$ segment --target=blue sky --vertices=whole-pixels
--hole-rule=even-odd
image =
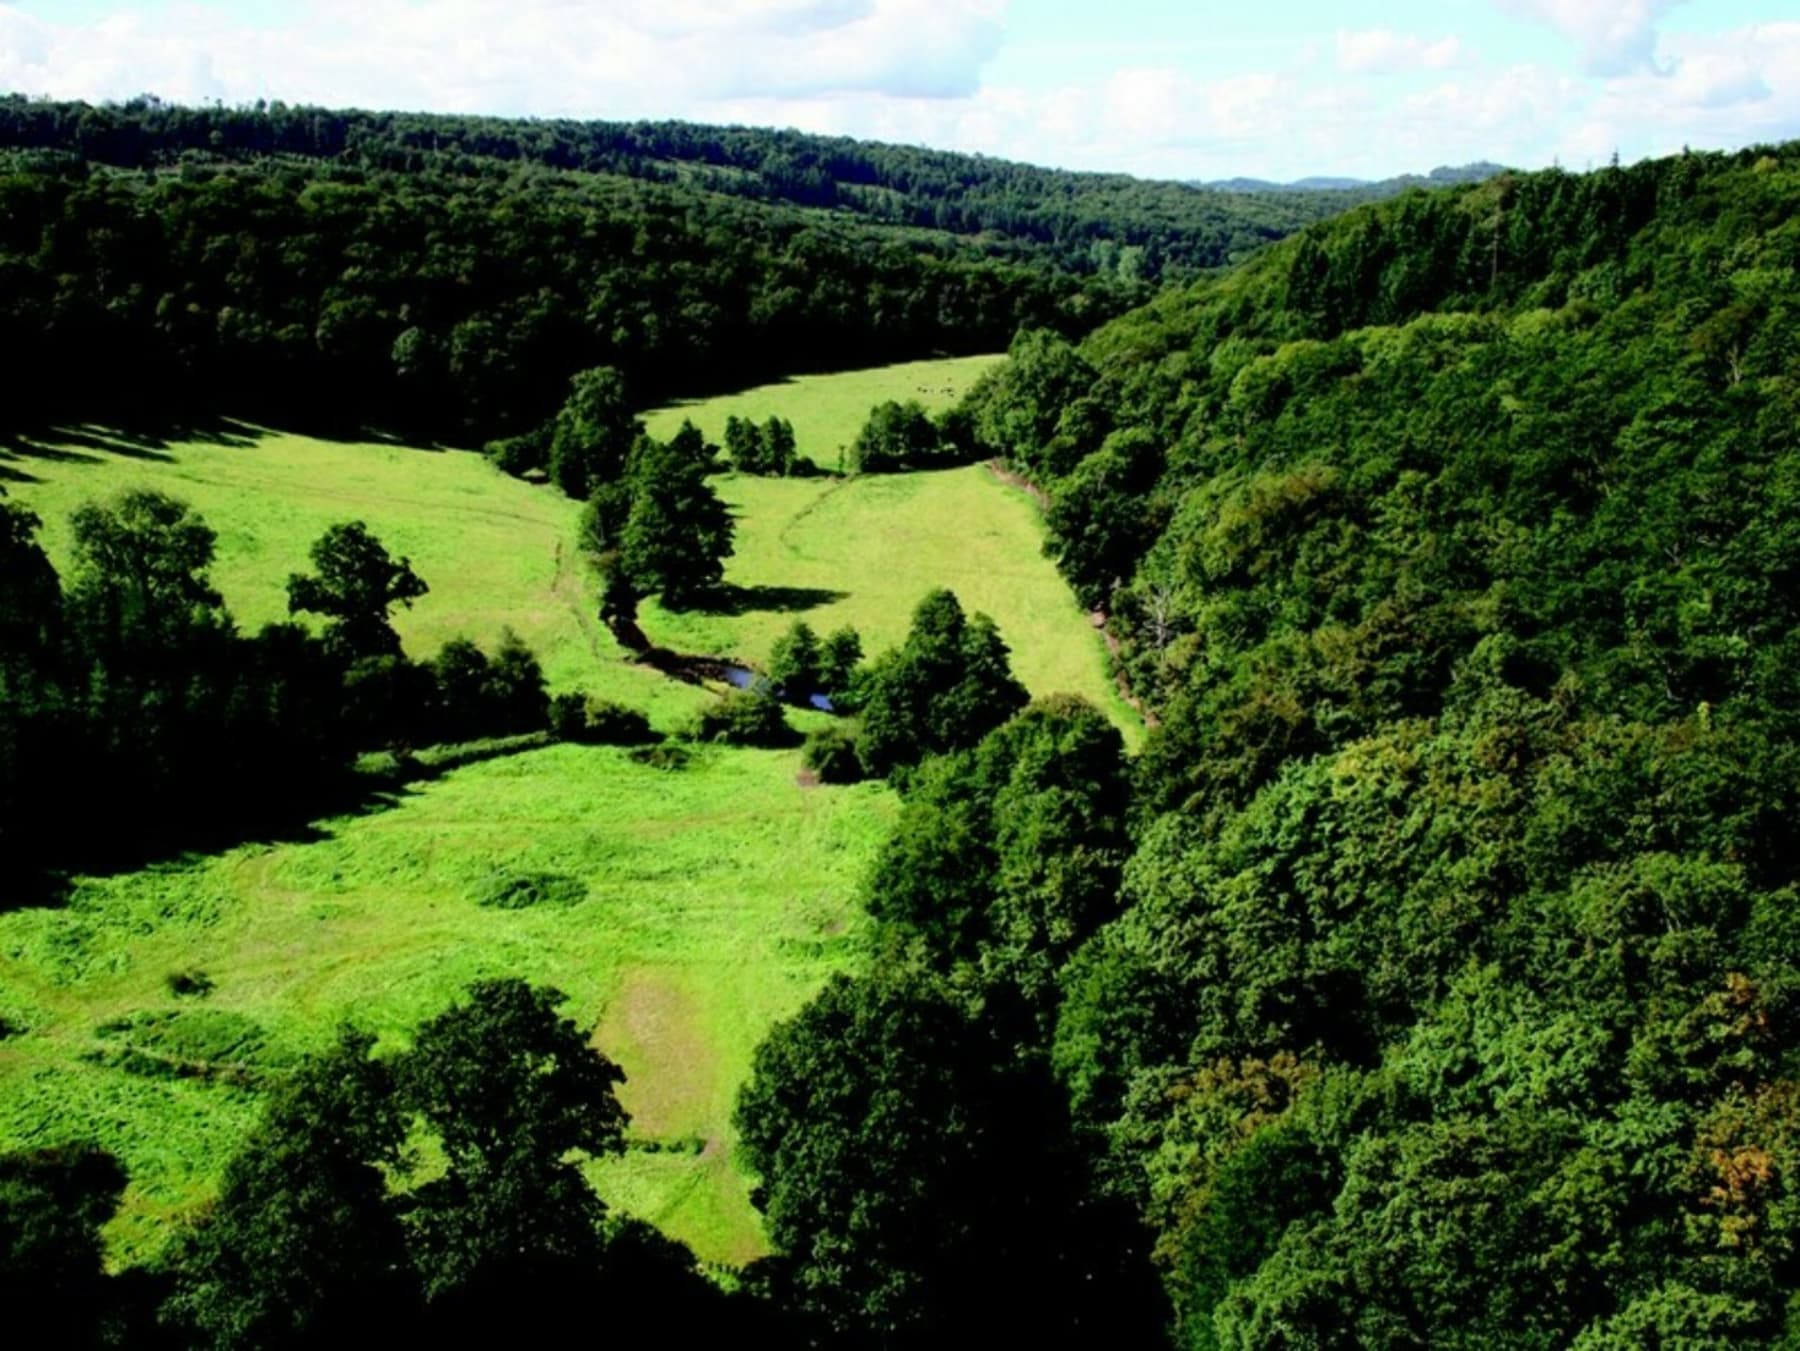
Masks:
[[[1566,165],[1800,137],[1800,5],[1750,0],[1386,0],[1379,6],[1295,0],[1259,5],[1162,0],[378,0],[0,0],[0,89],[91,100],[151,92],[182,101],[280,98],[293,102],[541,115],[680,118],[788,126],[976,151],[1050,164],[1184,178],[1351,174],[1371,177],[1487,158],[1521,166]]]

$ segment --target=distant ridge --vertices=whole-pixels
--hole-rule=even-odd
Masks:
[[[1382,180],[1369,180],[1336,176],[1311,176],[1284,182],[1245,177],[1208,181],[1193,181],[1192,186],[1218,191],[1237,193],[1319,192],[1354,194],[1364,201],[1393,196],[1415,187],[1443,187],[1486,180],[1507,171],[1505,166],[1487,160],[1460,166],[1441,166],[1424,175],[1408,174]]]

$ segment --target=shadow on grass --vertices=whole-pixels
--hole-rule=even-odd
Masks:
[[[697,595],[684,608],[701,613],[734,616],[755,612],[798,613],[846,599],[850,593],[822,588],[764,585],[744,586],[725,583]]]
[[[56,851],[55,863],[41,869],[13,871],[0,864],[0,913],[32,907],[59,907],[67,901],[76,877],[107,877],[150,868],[185,868],[217,853],[249,845],[269,846],[319,843],[333,837],[320,823],[338,818],[370,817],[398,807],[421,786],[464,766],[536,750],[555,743],[549,732],[534,733],[409,751],[365,753],[351,768],[294,793],[292,797],[227,823],[198,824],[163,842],[86,838],[86,846]]]

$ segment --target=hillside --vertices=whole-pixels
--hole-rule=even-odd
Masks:
[[[291,163],[317,161],[410,174],[429,171],[465,176],[518,166],[660,184],[767,204],[827,212],[868,226],[925,230],[962,241],[978,250],[1079,274],[1111,274],[1127,282],[1171,280],[1235,260],[1342,206],[1296,192],[1279,201],[1227,189],[1044,168],[982,156],[773,129],[681,123],[506,119],[266,105],[249,108],[183,108],[146,98],[104,107],[14,99],[0,99],[0,147],[77,152],[95,162],[136,169],[179,162],[278,159]]]
[[[1150,1223],[1182,1345],[1721,1345],[1793,1338],[1800,1189],[1795,861],[1800,451],[1800,147],[1789,145],[1601,170],[1520,175],[1363,209],[1310,229],[1220,279],[1169,293],[1072,348],[1046,335],[1023,338],[970,402],[984,438],[1050,493],[1053,548],[1078,591],[1108,611],[1133,684],[1161,716],[1137,768],[1122,908],[1063,969],[1052,1055],[1115,1189]]]

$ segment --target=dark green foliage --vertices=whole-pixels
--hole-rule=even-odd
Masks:
[[[512,472],[542,471],[581,498],[629,447],[598,399],[547,428],[580,372],[618,371],[639,405],[793,373],[998,349],[1022,325],[1082,331],[1148,294],[1140,275],[1207,265],[1289,231],[1334,207],[1039,170],[913,150],[740,130],[437,118],[308,109],[182,109],[140,102],[102,109],[0,99],[7,336],[11,418],[210,413],[228,390],[232,409],[274,424],[304,421],[351,434],[371,425],[417,440],[480,445]],[[100,389],[78,372],[98,367],[115,373]]]
[[[576,905],[588,897],[588,885],[581,879],[560,873],[499,871],[487,878],[475,891],[476,904],[486,907],[511,910],[526,909],[542,905]]]
[[[289,613],[316,613],[326,618],[325,645],[346,665],[360,659],[399,655],[400,642],[388,619],[395,603],[408,607],[429,588],[412,570],[406,557],[395,561],[360,520],[331,526],[310,549],[314,575],[291,575],[288,581]]]
[[[435,688],[435,703],[421,729],[429,740],[462,741],[484,736],[507,735],[540,730],[548,723],[550,707],[540,666],[535,657],[516,635],[508,631],[491,659],[468,639],[454,639],[444,645],[431,665],[431,675]]]
[[[653,739],[648,717],[640,711],[616,702],[572,692],[556,696],[550,703],[550,730],[559,739],[586,744],[639,745]]]
[[[795,472],[797,465],[796,440],[792,424],[785,419],[772,415],[761,428],[762,472],[769,475],[787,476]]]
[[[1130,685],[1159,718],[1135,772],[1132,845],[1118,913],[1060,965],[1052,1060],[1109,1180],[1149,1221],[1186,1346],[1750,1344],[1783,1336],[1795,1284],[1791,1188],[1800,926],[1795,925],[1796,640],[1796,288],[1800,169],[1784,147],[1734,156],[1687,156],[1589,175],[1521,175],[1355,213],[1097,332],[1078,352],[1053,335],[1025,335],[966,405],[980,439],[1049,493],[1053,552],[1086,602],[1106,608]],[[872,896],[932,960],[976,970],[995,846],[978,755],[919,771]]]
[[[868,887],[868,910],[920,941],[929,961],[942,968],[965,966],[976,980],[1046,1018],[1055,1007],[1056,975],[1078,945],[1111,916],[1126,853],[1127,776],[1120,735],[1101,713],[1079,700],[1064,696],[1031,705],[968,752],[928,761],[912,781],[895,832],[884,848]]]
[[[767,679],[785,698],[800,699],[826,688],[822,672],[822,654],[817,636],[806,622],[798,619],[771,647],[767,667]]]
[[[820,646],[817,670],[817,688],[831,698],[835,706],[845,710],[854,701],[851,693],[864,654],[860,635],[853,627],[845,626],[828,635]]]
[[[864,773],[854,734],[842,727],[832,726],[820,729],[808,735],[803,750],[803,762],[822,784],[846,784],[861,781]]]
[[[723,560],[732,553],[733,520],[706,479],[707,465],[676,446],[641,436],[632,450],[626,471],[627,500],[617,532],[618,571],[637,595],[658,593],[666,605],[683,606],[723,579]],[[604,513],[603,498],[596,498],[596,518]]]
[[[869,1337],[880,1345],[984,1344],[990,1336],[1141,1345],[1160,1313],[1153,1298],[1136,1283],[1122,1233],[1105,1207],[1083,1205],[1080,1167],[1057,1128],[1058,1108],[1033,1074],[1005,1066],[1003,1052],[956,1004],[924,980],[898,974],[865,982],[836,977],[798,1016],[776,1027],[759,1048],[735,1115],[746,1162],[762,1181],[753,1198],[766,1215],[775,1256],[770,1277],[778,1294],[842,1333]]]
[[[15,503],[0,501],[0,659],[10,666],[29,653],[41,653],[58,634],[62,597],[58,577],[35,538],[41,522],[37,516]]]
[[[691,739],[700,742],[719,742],[730,745],[776,748],[793,745],[797,738],[787,721],[781,703],[765,691],[730,691],[699,711],[685,734]]]
[[[574,375],[566,401],[549,424],[546,468],[552,481],[569,496],[585,501],[598,486],[621,477],[628,454],[643,428],[632,412],[622,375],[613,367],[600,367]]]
[[[180,1273],[177,1290],[164,1311],[165,1320],[195,1340],[226,1347],[311,1345],[398,1327],[415,1300],[404,1238],[383,1171],[400,1165],[406,1125],[394,1097],[391,1067],[368,1056],[373,1037],[345,1030],[333,1050],[308,1061],[271,1100],[263,1125],[226,1167],[218,1202],[198,1227],[178,1244],[169,1264]]]
[[[260,1347],[400,1340],[415,1336],[493,1339],[509,1328],[535,1337],[605,1303],[635,1335],[654,1325],[695,1332],[723,1321],[723,1299],[699,1280],[692,1254],[627,1222],[611,1222],[581,1175],[580,1157],[622,1150],[626,1120],[613,1091],[623,1076],[576,1025],[556,1012],[561,994],[511,979],[471,985],[465,1000],[419,1027],[411,1048],[396,1057],[371,1057],[373,1037],[345,1029],[333,1051],[305,1060],[272,1097],[264,1122],[226,1169],[219,1200],[165,1259],[175,1283],[161,1319],[183,1344]],[[411,1178],[424,1153],[432,1157],[422,1182]]]
[[[464,1302],[489,1298],[511,1284],[516,1294],[590,1274],[601,1263],[603,1204],[588,1187],[570,1153],[620,1153],[627,1119],[613,1092],[623,1075],[572,1021],[556,1013],[562,994],[515,980],[494,980],[471,985],[468,1000],[424,1024],[397,1072],[401,1099],[441,1141],[449,1170],[417,1188],[407,1220],[413,1257],[427,1299]]]
[[[1011,674],[1007,649],[992,621],[982,614],[967,618],[953,593],[942,590],[930,594],[917,607],[908,637],[900,648],[886,653],[873,664],[857,692],[862,704],[862,728],[859,751],[869,772],[877,777],[916,763],[924,756],[972,746],[1026,703],[1029,695]]]
[[[109,505],[87,504],[73,512],[74,558],[66,607],[87,644],[113,661],[144,665],[167,660],[187,644],[200,642],[226,628],[221,598],[208,579],[217,535],[184,504],[156,491],[127,491]]]
[[[100,1229],[117,1207],[128,1178],[111,1154],[82,1145],[0,1156],[0,1307],[5,1308],[9,1336],[26,1345],[97,1346],[112,1343],[111,1309],[114,1294],[103,1268],[105,1249]]]
[[[845,467],[852,472],[877,473],[933,467],[951,462],[937,428],[918,401],[910,400],[905,402],[887,401],[872,408],[868,419],[849,449]]]

